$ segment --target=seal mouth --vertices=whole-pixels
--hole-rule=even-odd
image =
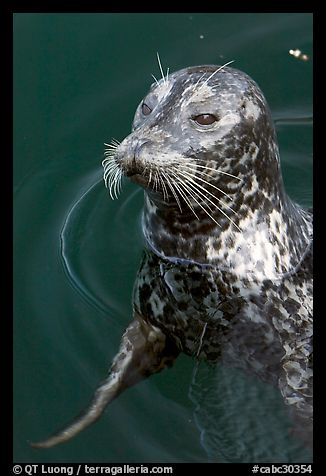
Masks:
[[[132,168],[125,169],[125,168],[122,169],[123,171],[124,176],[131,178],[137,175],[141,176],[142,174],[138,167],[134,167]]]
[[[122,172],[124,176],[130,178],[136,175],[144,175],[144,173],[145,167],[134,157],[130,159],[129,157],[125,157],[117,160],[116,161]]]
[[[130,181],[139,185],[145,188],[148,188],[149,184],[149,177],[147,177],[142,173],[139,170],[135,171],[131,171],[129,170],[125,175]]]

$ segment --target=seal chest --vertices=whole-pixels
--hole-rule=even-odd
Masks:
[[[105,182],[113,198],[118,195],[123,175],[143,187],[145,192],[142,224],[146,247],[134,288],[133,306],[134,318],[125,333],[108,377],[97,390],[88,409],[67,428],[35,446],[48,447],[67,440],[97,419],[107,405],[126,388],[172,364],[180,352],[215,362],[219,360],[238,366],[279,387],[281,394],[297,420],[309,430],[312,419],[312,213],[291,201],[284,190],[276,135],[268,105],[257,84],[244,72],[225,66],[205,65],[184,69],[155,82],[137,108],[131,134],[120,143],[108,144],[103,164]]]

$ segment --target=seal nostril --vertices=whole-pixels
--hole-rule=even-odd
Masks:
[[[137,161],[139,158],[141,150],[143,149],[145,145],[149,144],[152,141],[148,140],[143,140],[145,141],[141,141],[137,142],[137,143],[134,150],[134,156],[133,161]]]

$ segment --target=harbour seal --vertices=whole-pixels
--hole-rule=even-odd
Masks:
[[[259,87],[247,74],[228,66],[205,65],[186,68],[155,81],[136,111],[131,134],[121,142],[107,145],[104,167],[104,179],[113,197],[118,194],[122,175],[127,177],[145,189],[144,207],[142,223],[145,242],[144,255],[135,284],[133,301],[134,317],[123,336],[119,351],[114,359],[108,378],[99,386],[87,410],[65,429],[38,443],[32,443],[36,447],[49,447],[69,439],[100,417],[105,407],[126,388],[172,364],[181,351],[193,357],[238,366],[277,386],[294,416],[310,427],[312,419],[312,211],[303,209],[287,196],[283,184],[276,134],[268,105]]]

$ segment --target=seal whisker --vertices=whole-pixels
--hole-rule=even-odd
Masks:
[[[179,175],[178,171],[170,171],[174,176],[178,182],[174,182],[176,183],[183,188],[188,195],[207,213],[207,211],[200,202],[203,202],[205,205],[209,210],[209,211],[213,213],[214,209],[209,204],[204,201],[206,200],[203,201],[198,192],[194,187],[190,187],[189,183],[184,181],[184,179]],[[197,217],[199,219],[191,203],[191,202],[187,200],[185,200],[193,212]]]
[[[110,164],[115,165],[117,165],[117,163],[115,159],[115,154],[111,154],[107,156],[102,162],[102,164],[109,166]]]
[[[194,88],[196,91],[196,88],[198,84],[205,75],[206,73],[205,71],[200,77],[196,83],[195,83]]]
[[[116,197],[114,187],[114,180],[116,180],[116,175],[115,173],[114,177],[113,179],[111,175],[112,180],[110,182],[109,191],[110,197],[111,195],[112,200],[116,199]]]
[[[111,168],[117,166],[118,168],[118,166],[113,155],[112,156],[105,158],[102,162],[102,166],[105,168]]]
[[[202,197],[209,202],[225,216],[241,233],[241,230],[237,224],[225,213],[222,209],[201,191],[196,188],[195,187],[203,188],[192,179],[190,179],[187,183],[188,186],[195,192],[196,192],[197,196]],[[179,170],[178,173],[179,174],[183,175]],[[204,188],[205,192],[210,193],[205,189]],[[214,195],[212,197],[216,198]],[[206,202],[204,203],[208,206]],[[211,208],[210,211],[212,211]]]
[[[199,180],[204,183],[220,192],[224,195],[231,200],[233,200],[233,198],[221,189],[213,184],[209,182],[201,177],[198,176],[194,173],[192,173],[196,171],[193,169],[190,169],[190,170],[182,166],[180,167],[188,174],[192,177]],[[200,175],[206,175],[211,178],[212,177],[208,174],[206,174],[201,171],[197,171]],[[186,164],[185,165],[187,168]]]
[[[108,188],[108,178],[109,174],[108,173],[104,173],[104,174],[103,178],[105,183],[105,187]]]
[[[111,151],[111,150],[115,151],[118,146],[117,145],[109,144],[104,143],[104,144],[106,147],[105,151],[106,150],[107,151]]]
[[[164,84],[166,84],[166,80],[162,67],[159,54],[157,51],[157,58],[160,70]]]
[[[119,140],[113,139],[112,138],[111,143],[104,143],[104,144],[106,147],[105,151],[111,151],[109,150],[115,151],[120,144]]]
[[[159,173],[157,169],[154,174],[154,187],[157,192],[159,188]]]
[[[120,169],[118,169],[116,184],[116,198],[118,198],[119,193],[120,195],[121,190],[121,186],[122,174]]]
[[[162,185],[161,184],[161,178],[159,173],[157,169],[155,172],[155,191],[156,189],[157,193]],[[164,192],[163,194],[163,201],[164,199]],[[162,191],[163,193],[163,190]]]
[[[162,188],[163,194],[163,200],[164,200],[168,201],[169,197],[164,180],[162,178],[160,173],[158,173],[159,182]]]
[[[216,70],[202,83],[197,91],[197,92],[200,91],[201,88],[208,83],[208,82],[213,76],[219,72],[224,68],[235,61],[236,60],[231,60],[220,67]]]
[[[103,159],[101,163],[103,167],[103,168],[107,167],[108,163],[109,163],[113,160],[112,159],[111,157],[106,157],[108,158]]]
[[[180,171],[175,171],[175,174],[174,174],[177,180],[178,180],[180,184],[183,183],[184,185],[188,185],[188,189],[192,190],[196,195],[198,198],[199,200],[200,198],[200,196],[198,191],[194,186],[190,187],[189,180],[188,178],[181,175],[180,177]],[[216,208],[217,207],[213,207],[208,203],[202,200],[208,208],[210,212],[214,213],[214,208]],[[186,181],[184,180],[185,178],[186,180]]]
[[[103,168],[106,164],[110,162],[114,162],[115,153],[105,153],[105,157],[102,162],[102,163]]]
[[[198,349],[196,354],[196,358],[198,358],[201,350],[202,348],[203,342],[203,338],[205,334],[207,326],[208,323],[206,321],[203,327],[203,330],[199,338],[199,342]]]
[[[193,183],[198,187],[203,190],[207,193],[212,197],[220,202],[235,214],[237,215],[237,212],[219,198],[218,198],[204,187],[197,183],[196,184],[196,180],[199,180],[215,188],[221,192],[231,200],[232,200],[232,198],[220,189],[214,186],[208,182],[187,171],[184,171],[185,175],[180,171],[180,174],[184,176],[185,178],[189,177],[192,183]]]
[[[144,169],[142,173],[142,175],[146,176],[146,173],[149,168],[150,173],[149,171],[149,174],[150,176],[151,177],[152,169],[150,165],[151,164],[146,163]],[[150,185],[151,179],[152,178],[150,178],[149,179],[148,185],[149,183]]]
[[[121,174],[120,169],[116,169],[112,175],[110,177],[110,183],[109,192],[112,199],[118,198],[118,184],[120,180],[121,176]]]
[[[215,208],[216,210],[216,206],[215,203],[213,208],[211,204],[207,203],[206,198],[208,198],[191,183],[187,177],[185,182],[182,176],[180,178],[179,171],[177,175],[176,174],[177,179],[185,185],[187,186],[189,192],[190,189],[200,201],[205,204],[205,205],[209,210],[212,214],[214,211]]]
[[[214,222],[220,227],[222,227],[207,210],[201,202],[200,204],[200,198],[196,189],[190,189],[189,184],[184,182],[185,181],[181,181],[180,180],[179,185],[183,187],[189,195],[197,204],[209,217]],[[207,207],[212,211],[209,206],[206,202],[204,202]],[[195,213],[193,208],[191,206],[192,211]],[[199,221],[199,217],[195,214],[197,217]]]
[[[121,193],[122,185],[122,174],[120,169],[118,173],[117,188],[117,197],[118,199],[118,195]]]
[[[121,186],[122,174],[121,170],[114,157],[115,156],[110,156],[102,161],[102,166],[104,167],[104,171],[103,178],[105,183],[105,187],[109,189],[109,193],[112,199],[118,198],[118,196],[121,190]]]
[[[109,190],[109,192],[111,199],[115,199],[114,198],[112,191],[112,174],[108,177],[109,179],[109,180],[106,184],[106,185]]]
[[[117,169],[120,167],[116,163],[114,159],[112,159],[104,165],[104,168],[106,172],[113,172],[113,170]]]
[[[107,159],[110,159],[115,156],[116,153],[115,150],[105,150],[104,153],[105,159],[103,160]],[[102,163],[103,165],[103,162]]]
[[[149,187],[151,183],[152,175],[152,170],[151,168],[149,172],[148,187]],[[146,166],[144,170],[144,176],[146,172],[146,168],[147,168]]]
[[[104,179],[115,172],[115,170],[119,169],[118,165],[110,162],[104,165]]]
[[[203,168],[207,170],[214,171],[214,172],[222,174],[227,175],[240,181],[244,181],[242,179],[234,175],[224,171],[217,169],[212,168],[205,166],[193,163],[194,162],[181,162],[187,165],[195,168],[200,167],[198,168]],[[208,174],[206,175],[210,177],[210,175]]]
[[[111,148],[116,149],[119,145],[120,144],[116,141],[114,140],[113,139],[111,143],[104,143],[104,144],[107,148]]]
[[[104,155],[111,155],[115,154],[116,148],[117,147],[113,148],[112,146],[112,148],[108,149],[110,148],[104,150]]]
[[[172,193],[175,198],[181,213],[182,213],[182,209],[180,201],[174,188],[171,179],[170,181],[171,177],[161,170],[161,175],[165,178],[168,185]]]
[[[180,189],[180,186],[184,185],[182,181],[181,182],[179,178],[179,184],[175,181],[174,180],[174,184],[179,193],[181,197],[189,207],[198,220],[199,220],[199,218],[194,209],[194,208],[186,194],[186,191],[182,191],[184,190]],[[170,171],[174,176],[178,178],[176,174],[173,173],[173,171]],[[171,180],[173,179],[170,176]]]
[[[109,176],[112,172],[113,165],[110,163],[108,163],[104,165],[104,172],[103,177],[105,182],[107,182],[107,180]]]
[[[155,81],[156,85],[160,84],[159,83],[159,82],[156,77],[152,74],[151,75]]]
[[[113,168],[115,169],[106,170],[103,177],[105,182],[107,183],[108,180],[112,181],[114,177],[118,170],[118,168]]]

